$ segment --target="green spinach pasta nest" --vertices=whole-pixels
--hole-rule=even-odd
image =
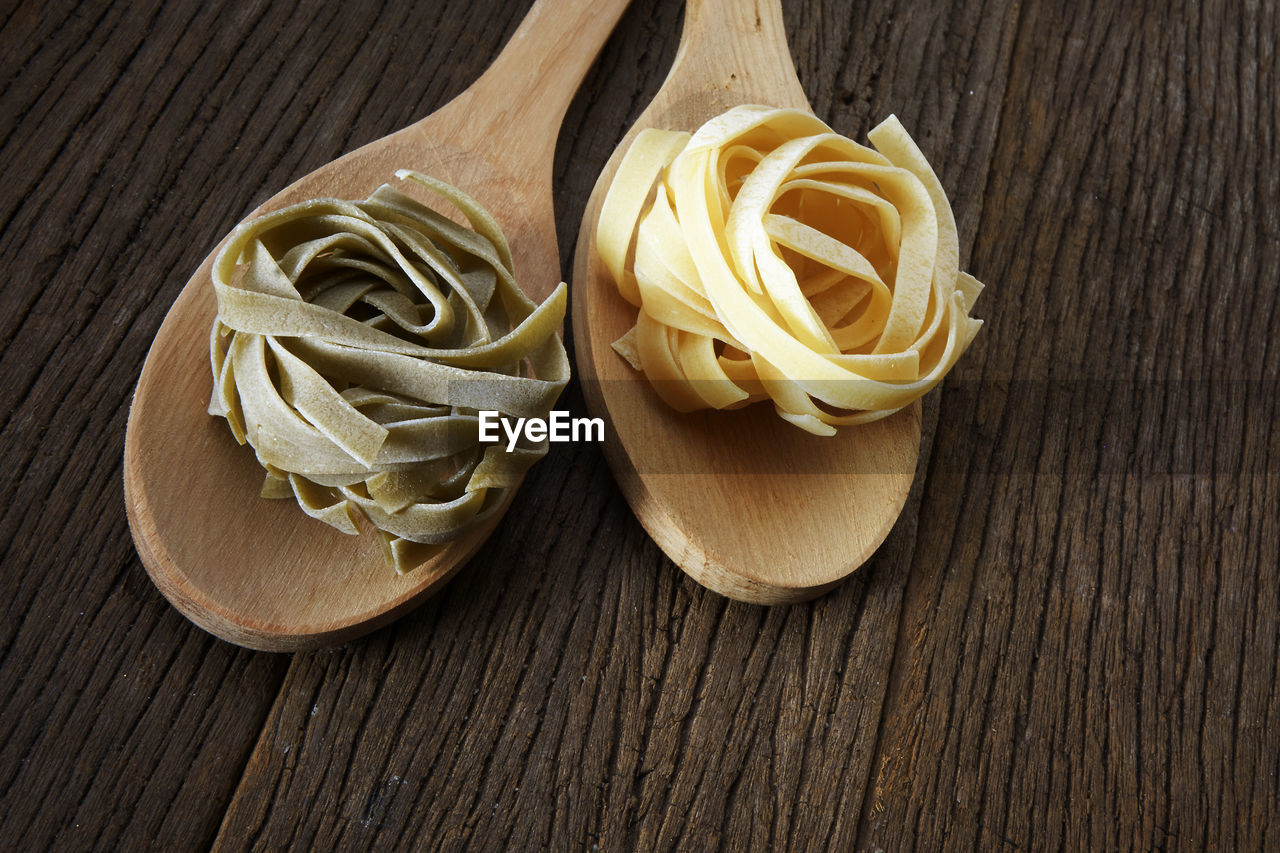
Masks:
[[[214,384],[209,413],[225,418],[238,443],[249,442],[266,472],[263,497],[294,498],[305,513],[346,533],[357,534],[360,514],[377,527],[389,563],[402,572],[415,567],[446,543],[498,511],[530,465],[547,452],[547,442],[521,444],[513,449],[479,443],[478,410],[498,411],[505,417],[545,418],[569,379],[569,361],[557,333],[566,309],[566,289],[563,283],[539,306],[526,297],[514,281],[510,249],[496,221],[476,201],[450,185],[415,172],[400,171],[396,177],[421,186],[461,211],[472,227],[467,229],[387,184],[359,203],[328,198],[308,201],[248,221],[233,231],[214,261],[212,275],[219,307],[209,341]]]

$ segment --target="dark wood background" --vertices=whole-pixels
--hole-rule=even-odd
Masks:
[[[153,333],[198,260],[246,211],[297,176],[433,110],[477,76],[515,28],[528,2],[243,2],[6,2],[0,10],[0,419],[4,616],[0,639],[0,846],[7,848],[434,848],[454,850],[1280,849],[1280,429],[1280,140],[1276,4],[999,0],[864,0],[784,3],[793,56],[817,114],[856,139],[887,113],[898,113],[938,170],[957,210],[965,266],[989,285],[976,311],[988,325],[929,408],[932,450],[902,521],[871,563],[836,591],[810,604],[769,609],[733,603],[693,585],[651,544],[620,497],[597,447],[560,445],[530,476],[514,511],[464,572],[415,614],[356,643],[294,656],[246,652],[188,624],[153,588],[132,547],[122,503],[121,461],[127,405]],[[635,0],[569,112],[556,158],[557,221],[566,275],[585,197],[616,141],[658,87],[674,54],[683,9],[677,0]]]

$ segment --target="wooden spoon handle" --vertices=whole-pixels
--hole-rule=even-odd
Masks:
[[[727,103],[742,103],[742,97],[734,98],[734,94],[748,94],[750,98],[774,106],[807,106],[807,99],[796,76],[786,37],[785,25],[780,0],[688,0],[681,43],[669,77],[713,81],[725,90]]]
[[[474,121],[488,122],[504,141],[534,150],[542,146],[553,148],[564,116],[582,80],[630,0],[537,0],[500,55],[455,104],[474,111]]]

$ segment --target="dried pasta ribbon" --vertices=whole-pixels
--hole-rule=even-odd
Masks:
[[[782,418],[812,433],[831,436],[838,426],[876,421],[904,407],[936,385],[970,344],[982,322],[968,315],[983,285],[959,269],[956,223],[939,180],[901,124],[892,116],[869,134],[875,150],[853,142],[804,111],[741,105],[711,120],[693,134],[655,129],[642,130],[625,154],[603,204],[597,232],[597,250],[624,298],[639,308],[636,325],[613,347],[648,379],[662,399],[677,410],[728,409],[770,398]]]
[[[422,186],[463,213],[471,227],[464,227],[386,184],[360,203],[326,198],[304,202],[243,223],[231,235],[213,262],[212,277],[219,306],[209,342],[214,383],[209,412],[226,419],[238,443],[249,442],[266,471],[263,497],[294,498],[305,513],[351,535],[361,514],[377,528],[388,560],[401,573],[415,567],[447,542],[495,513],[532,463],[547,453],[547,441],[506,448],[480,444],[477,411],[490,409],[511,417],[546,417],[571,375],[567,355],[557,333],[565,312],[567,291],[563,282],[540,306],[527,298],[515,283],[510,250],[496,221],[473,199],[452,186],[415,172],[401,171],[396,176]]]

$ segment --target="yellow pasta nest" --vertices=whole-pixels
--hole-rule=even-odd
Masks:
[[[356,534],[358,513],[378,527],[389,562],[401,571],[414,567],[449,540],[495,513],[531,464],[547,452],[547,442],[507,449],[479,443],[478,409],[515,417],[545,417],[569,379],[568,359],[556,332],[565,312],[565,285],[537,306],[514,283],[510,250],[498,225],[480,205],[457,189],[416,172],[397,173],[460,209],[472,226],[467,229],[386,184],[360,203],[325,198],[301,203],[244,223],[233,232],[214,261],[212,275],[219,305],[210,344],[214,386],[209,413],[225,417],[238,443],[249,442],[266,471],[263,497],[294,498],[306,513],[346,533]]]
[[[837,426],[873,421],[901,409],[937,384],[972,340],[982,322],[968,315],[983,285],[959,269],[955,221],[937,176],[894,116],[869,133],[876,151],[844,138],[807,112],[743,105],[709,121],[693,134],[653,129],[640,132],[628,150],[603,204],[597,232],[598,250],[624,298],[640,308],[635,327],[613,347],[644,374],[664,401],[677,410],[728,409],[771,398],[780,417],[810,432],[830,436]]]

